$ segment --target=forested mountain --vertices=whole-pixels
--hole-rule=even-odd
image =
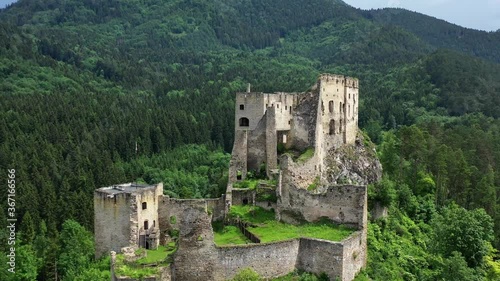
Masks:
[[[65,280],[106,279],[106,262],[94,263],[88,253],[71,252],[68,242],[75,231],[87,238],[93,227],[92,195],[95,188],[115,183],[137,180],[151,182],[164,181],[168,195],[180,197],[215,197],[223,193],[234,128],[234,92],[244,90],[249,82],[253,91],[305,91],[323,71],[344,74],[360,78],[360,126],[378,146],[385,173],[383,182],[370,188],[370,204],[380,203],[390,207],[391,217],[370,224],[370,261],[365,276],[378,280],[476,280],[500,278],[500,267],[490,243],[500,248],[500,33],[471,30],[423,15],[399,9],[364,11],[349,6],[341,1],[255,0],[148,0],[20,0],[0,13],[0,168],[4,171],[15,167],[17,180],[17,211],[23,244],[18,257],[23,278],[14,280],[54,280],[56,273]],[[438,229],[445,229],[450,237],[475,228],[474,253],[436,238],[445,235]],[[2,193],[0,217],[6,218],[6,193]],[[449,222],[458,215],[468,219],[458,226]],[[0,248],[5,251],[7,232],[1,231]],[[13,278],[2,268],[0,280]],[[476,229],[474,220],[484,222],[484,228]],[[83,257],[78,263],[72,262],[71,256]],[[8,175],[0,172],[0,181],[5,182]]]
[[[365,11],[363,13],[366,18],[385,25],[392,25],[400,27],[414,34],[435,48],[447,48],[456,50],[470,55],[479,57],[496,62],[500,62],[500,51],[499,47],[500,37],[500,32],[488,32],[465,28],[455,25],[439,19],[402,9],[390,8]]]

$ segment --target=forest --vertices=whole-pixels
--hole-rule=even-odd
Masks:
[[[0,12],[0,182],[7,183],[9,170],[15,169],[17,234],[16,249],[16,275],[7,272],[8,230],[4,226],[0,231],[0,280],[109,280],[109,257],[95,261],[93,251],[93,191],[102,186],[133,181],[152,183],[163,181],[167,195],[182,198],[218,197],[224,192],[234,131],[234,93],[245,90],[248,82],[254,91],[283,91],[298,92],[307,90],[321,73],[337,73],[360,78],[359,126],[375,144],[384,169],[383,181],[369,187],[369,206],[379,204],[389,208],[389,217],[371,222],[369,226],[369,262],[357,280],[500,280],[500,73],[500,32],[485,32],[464,28],[424,15],[400,9],[358,10],[339,0],[274,0],[167,0],[20,0]],[[7,222],[7,191],[0,194],[0,221]],[[322,280],[305,273],[292,273],[285,280]]]

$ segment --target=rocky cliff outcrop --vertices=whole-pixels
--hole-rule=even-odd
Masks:
[[[325,163],[327,168],[325,172],[326,178],[328,185],[341,185],[345,184],[358,185],[365,185],[379,181],[382,176],[382,167],[380,162],[377,157],[374,144],[364,137],[362,133],[359,130],[354,145],[343,145],[337,148],[331,149],[328,153],[325,159]]]

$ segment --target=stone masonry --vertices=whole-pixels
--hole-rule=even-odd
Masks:
[[[372,147],[366,147],[357,126],[358,119],[359,83],[357,79],[339,75],[323,74],[309,91],[301,93],[256,93],[248,91],[236,94],[235,115],[235,141],[230,162],[228,183],[226,194],[220,198],[210,199],[176,199],[163,195],[163,185],[123,184],[97,189],[94,194],[96,257],[112,251],[119,253],[123,247],[142,247],[154,249],[158,244],[170,241],[169,233],[178,233],[177,250],[169,267],[162,268],[160,276],[151,276],[146,280],[222,281],[231,279],[242,269],[249,267],[265,278],[283,276],[296,269],[318,274],[325,273],[333,280],[351,281],[366,264],[367,256],[367,185],[381,178],[381,166]],[[211,222],[224,220],[231,206],[243,204],[259,205],[275,211],[277,220],[293,224],[327,219],[338,224],[350,225],[358,230],[342,241],[335,242],[318,239],[302,238],[270,243],[260,243],[232,246],[215,246]],[[272,185],[265,183],[262,190],[233,189],[233,184],[246,179],[250,172],[262,175],[264,165],[266,178],[274,180]],[[279,155],[278,146],[298,154],[313,149],[309,158],[299,161],[290,153]],[[277,193],[273,202],[258,202],[255,195],[259,192]],[[113,275],[113,280],[132,280]]]

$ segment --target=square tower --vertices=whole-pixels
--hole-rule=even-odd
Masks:
[[[126,247],[141,247],[149,249],[156,249],[159,243],[158,210],[159,196],[163,195],[163,184],[161,183],[154,185],[131,183],[127,183],[97,189],[94,193],[94,210],[95,214],[94,223],[96,258],[110,251],[121,252],[121,248]]]

